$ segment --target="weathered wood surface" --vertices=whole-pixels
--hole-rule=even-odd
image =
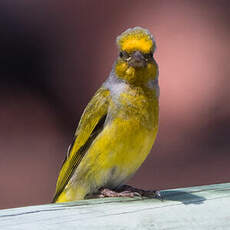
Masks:
[[[51,204],[18,208],[12,209],[0,210],[0,230],[52,230],[101,229],[114,229],[118,230],[123,229],[125,230],[134,229],[164,230],[169,229],[185,230],[194,229],[211,230],[213,229],[230,230],[230,183],[221,184],[205,186],[168,190],[160,192],[164,196],[164,200],[133,198],[112,198],[87,200],[76,202],[57,204]]]

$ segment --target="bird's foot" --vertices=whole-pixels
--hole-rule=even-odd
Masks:
[[[138,197],[143,197],[156,198],[162,200],[162,198],[159,191],[148,191],[140,189],[138,189],[128,185],[124,185],[119,188],[115,190],[113,190],[106,188],[101,188],[96,194],[92,194],[89,198],[95,198],[114,197],[131,197],[129,198]]]
[[[140,194],[134,191],[116,191],[105,188],[102,188],[100,191],[99,197],[102,197],[100,198],[105,197],[130,197],[132,198],[136,196],[141,196]]]
[[[122,192],[131,192],[137,194],[141,197],[145,197],[154,198],[162,200],[162,198],[160,192],[160,191],[151,190],[147,190],[139,189],[128,185],[124,185],[122,186],[115,191]]]

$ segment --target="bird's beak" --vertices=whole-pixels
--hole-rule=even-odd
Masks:
[[[143,55],[140,51],[134,51],[130,57],[128,61],[128,64],[133,67],[135,68],[136,67],[145,67],[146,65],[146,61]]]

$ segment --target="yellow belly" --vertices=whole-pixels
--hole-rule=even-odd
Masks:
[[[136,171],[143,162],[150,151],[153,144],[156,133],[144,129],[135,124],[135,121],[131,120],[125,120],[117,119],[112,122],[112,124],[107,126],[102,133],[98,138],[90,149],[86,159],[85,165],[88,165],[87,161],[92,163],[89,168],[88,174],[94,177],[93,179],[96,183],[97,186],[102,184],[106,185],[110,187],[116,187],[120,185]],[[78,171],[81,171],[80,167]]]

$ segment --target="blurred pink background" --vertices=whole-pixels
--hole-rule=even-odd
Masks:
[[[230,182],[230,141],[230,108],[229,104],[230,90],[230,43],[230,6],[229,1],[126,1],[44,1],[40,0],[26,1],[15,1],[1,0],[0,5],[0,158],[0,208],[6,208],[51,202],[54,193],[57,176],[67,149],[84,108],[97,89],[107,77],[117,54],[115,42],[116,36],[130,27],[141,26],[149,29],[154,36],[157,43],[155,57],[159,65],[161,94],[160,99],[160,130],[154,147],[148,158],[135,176],[131,179],[130,184],[144,189],[163,189],[226,182]]]

